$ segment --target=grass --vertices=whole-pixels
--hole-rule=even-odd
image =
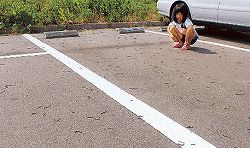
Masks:
[[[10,29],[14,32],[29,32],[35,28],[39,28],[50,25],[60,25],[75,24],[88,23],[111,22],[120,22],[143,21],[154,21],[159,20],[159,16],[157,12],[156,4],[157,0],[41,0],[0,0],[0,30]]]

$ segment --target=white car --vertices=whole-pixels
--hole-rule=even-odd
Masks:
[[[194,23],[195,24],[199,25],[208,26],[207,27],[216,25],[217,26],[221,26],[225,28],[229,28],[228,27],[236,29],[246,30],[250,30],[250,0],[158,0],[157,4],[158,12],[164,16],[170,17],[173,9],[177,3],[184,3],[188,6],[190,13],[191,18]]]

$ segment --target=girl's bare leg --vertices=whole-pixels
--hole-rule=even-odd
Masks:
[[[190,49],[191,42],[195,37],[196,36],[195,31],[193,26],[191,26],[187,28],[186,36],[185,40],[185,44],[184,45],[181,49],[183,50],[187,50]]]
[[[181,40],[183,36],[175,26],[170,26],[169,28],[168,26],[168,31],[170,35],[170,36],[173,40],[174,42],[178,42],[183,44],[182,40]]]
[[[191,26],[187,28],[186,38],[185,39],[185,43],[189,45],[191,44],[191,42],[195,37],[196,36],[195,31],[193,26]]]

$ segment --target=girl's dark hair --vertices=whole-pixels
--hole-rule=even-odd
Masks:
[[[173,9],[172,13],[171,20],[176,21],[174,22],[178,23],[178,21],[176,17],[176,14],[180,12],[183,16],[183,19],[181,23],[184,23],[189,15],[189,10],[187,5],[183,3],[180,3],[176,5]]]

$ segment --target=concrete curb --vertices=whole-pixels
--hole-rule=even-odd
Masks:
[[[149,22],[145,21],[146,22],[122,22],[104,23],[95,23],[77,24],[73,24],[67,25],[63,27],[60,29],[60,27],[52,26],[50,26],[44,30],[49,31],[57,31],[58,29],[60,30],[87,30],[98,29],[113,28],[111,29],[118,28],[135,27],[141,27],[145,26],[149,27],[156,26],[163,26],[168,24],[163,22],[153,21]]]
[[[31,33],[40,33],[52,31],[72,30],[87,30],[98,29],[113,28],[111,29],[117,28],[136,27],[145,27],[162,26],[166,26],[167,24],[166,22],[152,21],[146,21],[144,22],[121,22],[103,23],[94,23],[78,24],[60,25],[53,25],[47,26],[43,28],[33,28],[31,31]],[[7,34],[11,34],[12,32],[10,29],[8,30],[0,30],[0,35]]]

